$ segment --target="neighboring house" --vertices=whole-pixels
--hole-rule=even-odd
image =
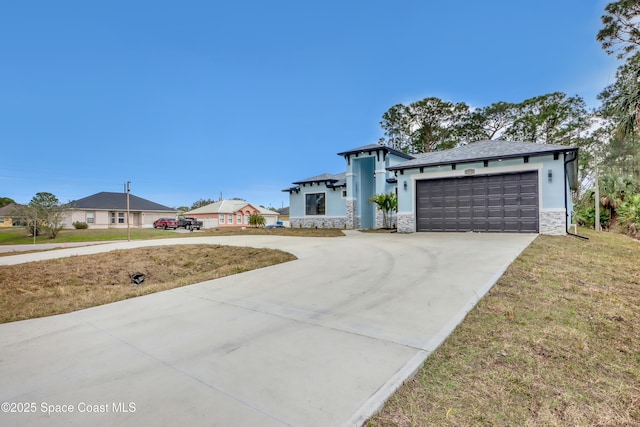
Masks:
[[[409,155],[387,147],[374,144],[339,153],[346,161],[346,173],[335,175],[326,174],[295,182],[293,187],[283,190],[290,193],[290,221],[292,227],[335,227],[351,229],[382,227],[382,214],[369,199],[376,194],[395,192],[398,196],[398,211],[394,221],[399,232],[434,231],[519,232],[550,234],[565,234],[571,221],[572,202],[570,191],[577,188],[577,147],[505,141],[482,141],[447,150],[413,155]]]
[[[217,202],[203,206],[185,213],[184,215],[188,217],[193,217],[203,221],[203,225],[205,228],[249,226],[250,216],[256,214],[260,215],[264,217],[267,225],[274,224],[278,221],[278,213],[259,206],[257,207],[243,200],[222,200]]]
[[[12,217],[13,211],[19,206],[14,203],[11,203],[1,208],[0,209],[0,227],[11,227],[15,225]]]
[[[90,228],[102,229],[107,228],[127,228],[127,193],[101,192],[72,202],[65,206],[70,209],[65,213],[65,228],[73,228],[73,222],[86,222]],[[152,227],[154,221],[162,217],[176,218],[177,210],[139,197],[129,194],[129,227],[148,228]]]

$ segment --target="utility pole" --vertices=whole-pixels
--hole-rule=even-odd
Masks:
[[[127,225],[127,240],[130,241],[130,205],[129,200],[130,190],[130,186],[131,182],[127,180],[126,187],[126,205],[127,213],[126,217]]]
[[[601,232],[600,217],[600,206],[599,183],[599,173],[597,164],[596,162],[595,173],[595,191],[594,195],[595,203],[595,232]]]
[[[34,210],[35,214],[34,227],[33,235],[34,239],[33,241],[34,245],[36,244],[37,228],[37,210],[38,209]]]

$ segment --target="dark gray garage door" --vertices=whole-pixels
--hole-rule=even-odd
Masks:
[[[467,231],[490,232],[538,232],[538,183],[537,170],[533,172],[427,180],[421,180],[416,182],[417,231]]]

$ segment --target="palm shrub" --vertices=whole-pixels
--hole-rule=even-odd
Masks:
[[[397,211],[398,204],[398,200],[397,195],[393,192],[383,194],[378,194],[370,198],[371,202],[376,204],[383,214],[383,228],[391,228],[392,218],[393,212]]]
[[[266,222],[266,221],[264,217],[258,214],[252,214],[249,219],[249,224],[255,227],[265,226]]]
[[[640,194],[636,194],[626,198],[626,199],[620,206],[618,210],[618,221],[624,228],[626,232],[634,236],[636,236],[640,230]]]

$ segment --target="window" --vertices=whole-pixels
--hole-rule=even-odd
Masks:
[[[227,216],[228,224],[233,224],[233,214],[228,214]]]
[[[242,224],[242,214],[237,214],[236,218],[237,224]]]
[[[249,224],[250,222],[250,216],[249,214],[245,214],[244,219],[245,224]]]
[[[119,224],[123,224],[125,223],[125,219],[124,216],[125,216],[124,212],[118,212],[118,222]]]
[[[0,217],[0,223],[4,223],[4,217]]]
[[[311,194],[306,194],[305,201],[305,215],[325,215],[325,193],[313,193]]]
[[[93,212],[87,212],[86,215],[86,220],[87,224],[93,224],[95,221],[95,213]]]
[[[116,220],[115,222],[115,212],[111,212],[111,224],[115,224]]]
[[[219,217],[219,222],[220,224],[224,224],[225,222],[225,214],[220,214]]]

